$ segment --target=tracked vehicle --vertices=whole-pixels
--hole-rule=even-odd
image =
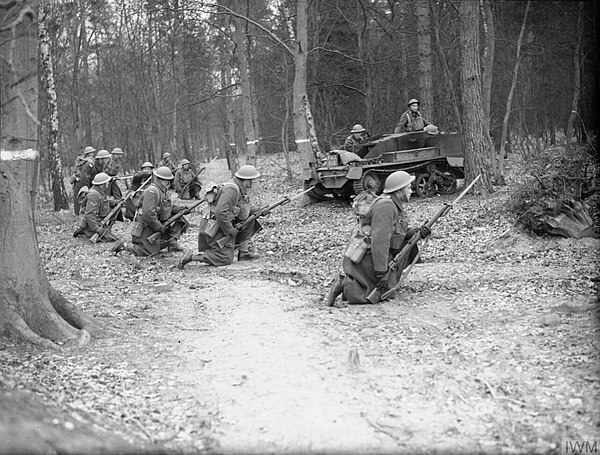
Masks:
[[[382,190],[384,182],[388,175],[401,169],[417,177],[413,183],[413,191],[420,196],[437,192],[443,194],[453,194],[456,190],[457,179],[464,178],[464,155],[461,145],[461,136],[457,133],[441,133],[433,135],[423,131],[416,132],[388,134],[371,138],[352,154],[343,151],[333,150],[327,153],[325,158],[316,163],[308,163],[303,174],[306,188],[315,187],[308,195],[320,200],[332,197],[350,197],[367,189],[379,194]]]

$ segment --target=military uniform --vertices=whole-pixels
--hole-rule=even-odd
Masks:
[[[368,303],[367,296],[377,287],[378,279],[377,274],[386,273],[389,263],[405,245],[412,233],[408,228],[408,217],[402,206],[401,202],[394,196],[382,195],[375,200],[366,216],[361,220],[360,225],[352,237],[363,237],[369,245],[361,260],[357,263],[353,262],[348,256],[343,258],[343,268],[345,276],[343,284],[343,298],[350,303]],[[395,271],[389,275],[388,286],[391,288],[396,285],[404,268],[411,263],[419,250],[415,246],[404,263],[399,265]]]
[[[133,245],[130,251],[136,255],[141,256],[149,256],[157,254],[163,249],[167,248],[171,251],[182,251],[177,244],[177,241],[187,228],[187,223],[182,217],[171,227],[164,226],[164,222],[168,220],[171,216],[179,212],[181,208],[172,204],[168,194],[167,189],[161,182],[157,181],[150,185],[144,192],[142,204],[142,214],[139,227],[135,226],[132,230],[132,239]],[[161,232],[159,239],[153,244],[148,241],[148,237],[157,232]]]
[[[218,193],[212,209],[215,219],[218,225],[218,231],[211,237],[200,230],[198,241],[198,251],[203,253],[203,261],[214,266],[222,266],[231,264],[234,258],[235,246],[249,241],[255,231],[256,222],[249,222],[239,233],[233,225],[247,219],[254,209],[247,200],[246,190],[240,179],[234,177],[231,181],[224,183]],[[235,236],[222,249],[218,244],[218,240],[231,235]]]
[[[85,201],[84,222],[84,234],[90,239],[95,233],[99,234],[103,232],[103,228],[101,226],[101,221],[111,212],[111,201],[109,201],[107,196],[98,186],[94,185],[88,193]],[[118,238],[109,230],[102,236],[101,241],[110,242],[114,241]]]
[[[174,179],[174,186],[181,199],[195,199],[199,194],[202,187],[198,180],[192,168],[186,169],[182,167],[176,171]],[[185,188],[188,183],[190,184]]]
[[[430,123],[424,119],[419,111],[412,111],[410,109],[403,113],[394,131],[396,133],[408,132],[417,131],[421,131]]]

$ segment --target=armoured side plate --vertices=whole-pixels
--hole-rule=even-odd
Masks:
[[[360,167],[354,166],[350,166],[346,175],[346,177],[350,180],[356,180],[361,178],[363,171],[364,170]]]

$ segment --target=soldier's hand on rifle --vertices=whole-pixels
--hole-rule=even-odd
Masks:
[[[377,284],[376,286],[378,291],[382,294],[383,294],[389,290],[388,280],[387,273],[385,272],[376,272],[376,276],[378,280]]]
[[[431,235],[431,231],[430,228],[425,225],[423,225],[419,227],[419,231],[422,239],[426,238]]]
[[[162,235],[167,229],[168,228],[164,225],[161,225],[159,229],[159,230],[161,233]]]

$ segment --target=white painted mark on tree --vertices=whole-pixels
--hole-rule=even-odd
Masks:
[[[28,160],[34,160],[34,161],[39,159],[39,151],[31,149],[26,150],[8,151],[4,150],[0,150],[0,161]]]

